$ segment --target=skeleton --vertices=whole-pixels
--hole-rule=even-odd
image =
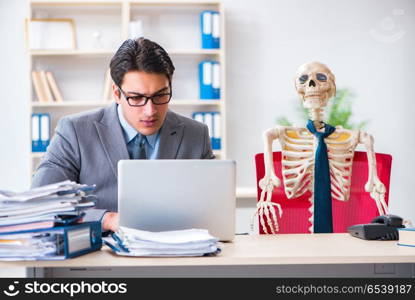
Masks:
[[[264,232],[269,233],[265,224],[266,221],[273,235],[278,231],[278,217],[282,218],[282,209],[279,203],[271,202],[273,189],[281,186],[281,180],[277,177],[273,166],[272,145],[273,141],[278,139],[282,149],[282,178],[287,199],[298,197],[311,190],[310,205],[309,210],[311,214],[309,231],[313,233],[314,215],[314,208],[313,181],[315,152],[317,147],[317,138],[305,128],[282,126],[276,126],[265,131],[263,135],[264,141],[264,153],[265,175],[258,183],[262,191],[254,214],[251,221],[251,228],[255,218],[259,215],[259,222]],[[351,175],[354,152],[358,144],[362,144],[366,147],[369,169],[368,180],[365,186],[365,190],[374,199],[380,215],[388,213],[388,209],[385,199],[386,188],[379,179],[377,174],[375,154],[373,146],[375,141],[370,134],[359,130],[348,130],[336,125],[336,131],[324,140],[327,146],[331,184],[331,191],[332,199],[347,201],[350,195]],[[311,62],[300,66],[295,77],[295,86],[304,106],[309,112],[309,116],[318,131],[324,131],[323,117],[325,108],[329,100],[336,93],[335,78],[331,71],[324,64],[317,62]]]

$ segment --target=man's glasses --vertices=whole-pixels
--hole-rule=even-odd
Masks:
[[[160,105],[167,104],[171,99],[172,95],[171,91],[170,93],[157,93],[151,96],[146,96],[139,93],[131,92],[129,93],[135,95],[131,96],[127,96],[125,92],[120,88],[122,87],[118,87],[120,91],[127,101],[130,106],[136,107],[145,106],[150,99],[154,105]]]

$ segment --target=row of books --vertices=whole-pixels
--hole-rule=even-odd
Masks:
[[[50,143],[50,113],[33,113],[31,118],[32,132],[32,152],[45,152]]]
[[[32,80],[36,96],[39,102],[62,102],[63,100],[62,96],[52,72],[43,70],[37,71],[33,70],[31,74],[32,74]]]
[[[32,80],[37,100],[37,101],[42,102],[63,102],[63,98],[52,72],[48,71],[41,70],[39,71],[32,71]],[[107,69],[104,80],[103,99],[104,101],[108,101],[112,100],[112,80],[110,74],[110,69]]]
[[[95,189],[95,185],[83,185],[68,180],[21,192],[0,190],[0,260],[52,260],[70,258],[97,250],[101,248],[102,243],[100,222],[82,222],[86,210],[95,206],[96,198],[92,193]]]
[[[220,150],[221,148],[221,116],[219,112],[195,112],[192,114],[192,118],[197,121],[207,125],[209,130],[209,135],[211,138],[211,145],[213,150]]]
[[[200,19],[201,37],[202,45],[202,49],[216,49],[220,48],[220,14],[216,11],[206,10],[200,13]]]
[[[199,94],[200,99],[220,99],[221,95],[220,82],[220,64],[218,61],[204,60],[199,63],[199,85],[200,89]]]

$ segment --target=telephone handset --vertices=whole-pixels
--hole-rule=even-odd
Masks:
[[[373,219],[371,223],[365,224],[361,224],[355,225],[348,227],[348,231],[352,236],[368,240],[398,240],[399,237],[398,228],[404,228],[403,221],[401,217],[394,215],[387,214],[379,216]]]
[[[405,227],[401,224],[403,224],[403,220],[401,217],[394,215],[382,215],[373,219],[371,223],[375,223],[384,224],[387,226],[390,226],[400,228]]]

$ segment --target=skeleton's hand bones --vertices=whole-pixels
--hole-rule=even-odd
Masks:
[[[272,234],[278,233],[279,229],[278,220],[277,216],[275,212],[274,206],[277,208],[280,219],[282,216],[282,209],[280,204],[269,201],[260,200],[257,204],[257,208],[254,214],[251,219],[251,230],[253,230],[254,219],[258,214],[260,217],[260,224],[264,232],[264,233],[268,234],[268,231],[265,225],[264,215],[265,213],[266,220]],[[263,195],[265,190],[263,190],[261,194],[261,199],[263,199]]]
[[[374,199],[378,209],[380,215],[388,214],[388,207],[385,200],[386,188],[384,184],[378,179],[378,177],[373,178],[375,179],[369,179],[367,183],[365,185],[365,191],[370,193],[371,198]]]

